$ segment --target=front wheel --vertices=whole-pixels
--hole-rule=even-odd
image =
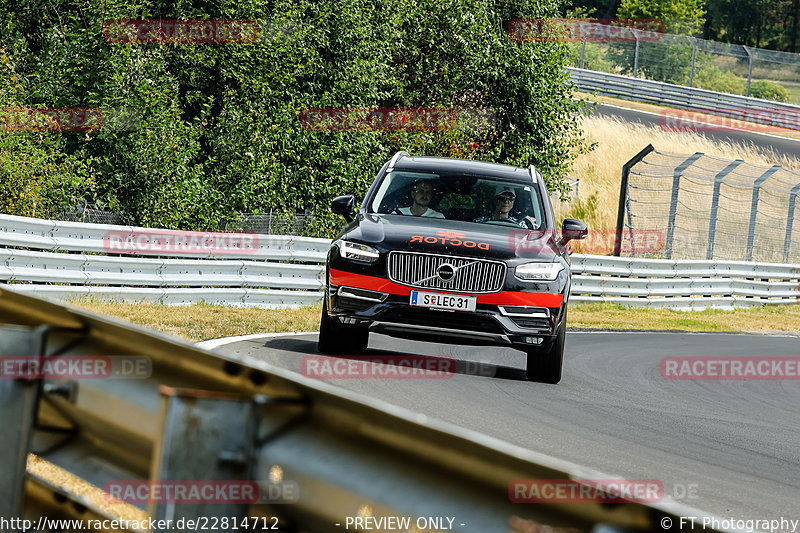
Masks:
[[[527,358],[526,377],[530,381],[553,384],[559,383],[561,379],[563,360],[563,354],[565,342],[566,320],[566,308],[565,308],[560,331],[556,338],[548,345],[542,348],[530,348],[526,350]]]
[[[369,333],[368,329],[363,327],[349,326],[342,325],[334,318],[329,316],[327,309],[327,297],[323,304],[317,348],[320,353],[333,355],[363,352],[367,348]]]

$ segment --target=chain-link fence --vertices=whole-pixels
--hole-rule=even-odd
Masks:
[[[308,234],[315,219],[313,213],[307,210],[304,214],[278,213],[271,210],[266,213],[246,213],[238,214],[234,220],[220,223],[217,228],[205,228],[209,230],[235,232],[247,232],[276,235],[295,235],[299,236]],[[54,218],[58,220],[99,224],[109,224],[122,225],[126,223],[122,215],[118,213],[99,209],[95,206],[84,205],[58,213]]]
[[[571,66],[604,72],[627,75],[719,92],[743,95],[770,100],[800,104],[800,54],[762,49],[701,39],[689,36],[649,32],[633,28],[623,28],[597,24],[583,23],[585,28],[580,41],[570,43],[573,53]]]
[[[658,152],[649,145],[623,174],[620,215],[622,230],[622,249],[634,256],[662,257],[668,259],[705,259],[792,263],[800,263],[800,209],[796,208],[800,185],[800,173],[779,166],[767,167],[750,164],[740,160],[731,161],[697,153],[690,155]],[[655,230],[663,235],[663,246],[654,254],[652,248],[643,247],[638,234],[652,235]]]
[[[309,212],[301,214],[274,213],[271,211],[267,213],[251,213],[241,214],[233,221],[223,224],[222,231],[239,231],[273,235],[305,235],[312,224],[314,220],[314,216]]]
[[[118,225],[123,223],[122,217],[117,213],[100,209],[88,205],[84,205],[59,213],[55,218],[59,220],[78,222],[101,224],[113,224]]]

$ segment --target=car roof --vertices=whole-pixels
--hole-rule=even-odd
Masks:
[[[466,159],[434,157],[413,157],[404,155],[398,158],[393,165],[394,170],[418,171],[451,174],[469,174],[483,176],[489,178],[506,179],[528,183],[535,181],[529,169],[506,165]]]

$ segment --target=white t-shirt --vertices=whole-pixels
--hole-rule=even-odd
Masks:
[[[427,208],[427,210],[420,216],[424,217],[445,218],[443,214],[437,211]],[[405,207],[403,208],[398,208],[399,212],[405,215],[412,215],[411,211],[411,207]]]

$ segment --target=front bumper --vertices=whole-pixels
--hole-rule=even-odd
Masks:
[[[557,334],[563,301],[563,293],[503,291],[496,293],[476,295],[477,303],[475,312],[430,309],[410,305],[410,291],[423,290],[430,292],[447,292],[438,290],[417,289],[393,283],[387,279],[339,271],[331,269],[329,284],[326,293],[328,313],[343,323],[367,327],[372,331],[401,337],[425,340],[444,340],[450,343],[498,345],[541,345]]]

